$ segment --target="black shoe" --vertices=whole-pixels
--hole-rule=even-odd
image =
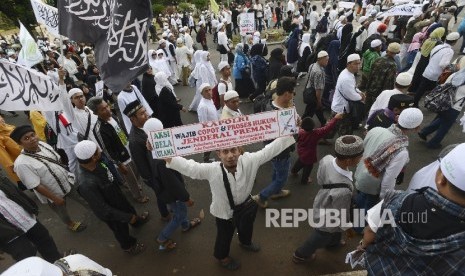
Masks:
[[[224,268],[231,271],[234,271],[240,268],[240,263],[236,262],[233,258],[229,257],[227,262],[224,262],[220,261],[220,265]]]

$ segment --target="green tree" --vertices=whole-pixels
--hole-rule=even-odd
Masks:
[[[165,6],[161,4],[153,4],[152,7],[153,12],[154,16],[156,16],[161,13],[165,10]]]
[[[16,20],[20,20],[26,27],[37,24],[30,1],[31,0],[2,0],[2,2],[0,5],[0,11],[4,13],[7,17],[14,21],[16,26],[19,26],[19,22]]]
[[[177,10],[181,12],[188,11],[192,11],[192,9],[191,4],[184,2],[183,2],[178,5]]]
[[[191,0],[191,3],[195,5],[197,8],[198,9],[203,9],[207,8],[210,1],[208,0]]]

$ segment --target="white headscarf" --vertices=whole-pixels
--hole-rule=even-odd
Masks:
[[[253,45],[260,43],[260,34],[257,30],[253,35]]]
[[[155,74],[158,72],[164,72],[168,77],[171,76],[171,71],[168,62],[165,57],[164,51],[162,49],[158,49],[156,52],[157,54],[157,58],[155,59],[150,58],[149,63],[153,70]],[[163,57],[159,57],[158,54],[163,54]]]
[[[159,72],[155,74],[155,83],[156,81],[155,90],[158,96],[159,95],[160,95],[161,90],[165,87],[168,87],[173,93],[174,91],[174,89],[171,83],[169,82],[168,77],[164,72]]]
[[[306,47],[310,47],[310,43],[309,45],[311,35],[309,34],[311,33],[304,33],[302,36],[302,41],[299,48],[299,55],[301,58],[303,54]]]
[[[192,73],[193,77],[198,80],[202,78],[203,75],[204,77],[207,70],[208,72],[208,80],[202,79],[203,82],[206,82],[212,84],[213,86],[217,84],[216,78],[215,71],[211,63],[208,59],[209,53],[208,51],[202,51],[198,50],[194,55],[194,59],[196,59],[195,67]],[[198,55],[197,52],[201,52]]]

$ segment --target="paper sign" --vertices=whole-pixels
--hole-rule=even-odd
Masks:
[[[352,9],[354,7],[355,3],[356,2],[351,2],[342,1],[338,2],[338,7],[341,8],[348,9]]]
[[[255,24],[254,13],[243,13],[241,14],[240,15],[240,24],[239,22],[240,35],[244,36],[249,33],[251,34],[255,32]]]
[[[95,92],[97,97],[103,97],[104,83],[102,80],[95,83]]]
[[[155,159],[188,155],[245,145],[267,140],[271,140],[279,137],[297,134],[296,120],[297,114],[295,108],[292,108],[248,115],[217,121],[187,125],[153,132],[150,133],[149,138],[153,149],[152,154]]]

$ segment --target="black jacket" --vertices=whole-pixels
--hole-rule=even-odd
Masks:
[[[159,112],[159,119],[163,124],[164,128],[169,128],[182,125],[180,110],[182,110],[183,106],[177,103],[176,99],[174,95],[170,89],[165,87],[160,91],[159,98],[158,106]]]
[[[143,74],[142,83],[142,88],[141,92],[143,96],[153,111],[152,117],[153,116],[157,118],[158,118],[158,95],[156,94],[155,87],[156,82],[155,84],[154,76],[146,73]]]
[[[10,180],[5,177],[0,177],[0,190],[4,192],[7,197],[19,205],[27,212],[31,214],[38,215],[38,207],[35,202],[17,188]],[[0,214],[0,246],[5,244],[17,237],[24,234],[22,230],[17,228],[4,218],[4,216]]]
[[[120,138],[111,124],[102,120],[99,117],[93,130],[94,135],[105,154],[114,164],[119,164],[131,159],[128,151],[121,141]]]
[[[111,172],[105,169],[103,163],[99,163],[94,171],[90,171],[79,166],[78,171],[78,180],[79,184],[78,191],[81,196],[88,202],[90,207],[98,218],[104,221],[116,221],[125,223],[129,223],[133,215],[137,214],[136,211],[123,194],[121,190],[116,182],[114,177],[110,179]]]

